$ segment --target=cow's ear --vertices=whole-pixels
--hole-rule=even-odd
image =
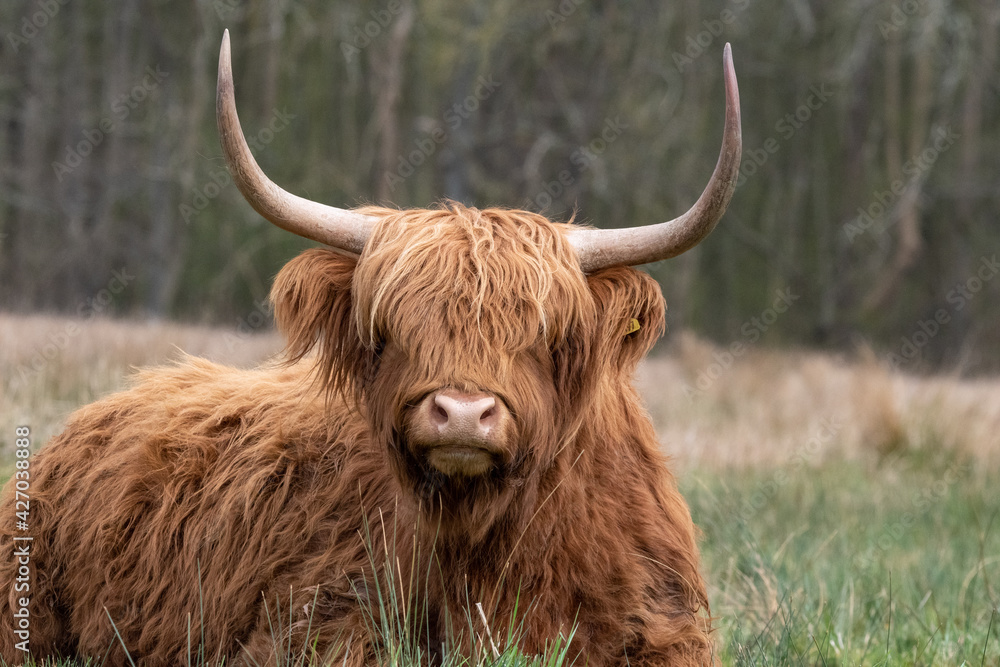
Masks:
[[[618,267],[603,270],[588,276],[588,283],[596,305],[598,322],[594,354],[595,362],[608,366],[611,373],[623,373],[631,376],[640,360],[645,356],[665,330],[665,303],[658,283],[645,273],[628,267]]]
[[[285,265],[276,277],[270,295],[277,327],[287,340],[286,355],[289,362],[297,362],[315,349],[318,355],[317,369],[320,380],[330,392],[350,393],[367,370],[373,354],[362,345],[352,314],[352,280],[357,260],[329,250],[316,248],[305,251]]]

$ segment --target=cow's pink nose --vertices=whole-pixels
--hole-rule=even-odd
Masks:
[[[443,390],[433,395],[429,408],[429,419],[433,427],[442,438],[450,440],[489,440],[490,433],[503,421],[504,411],[493,396],[482,394],[467,394],[451,390]]]
[[[408,440],[414,452],[423,457],[430,465],[446,475],[472,477],[483,474],[497,465],[506,455],[513,418],[503,399],[485,392],[467,393],[450,388],[444,388],[427,395],[412,414],[407,430]]]

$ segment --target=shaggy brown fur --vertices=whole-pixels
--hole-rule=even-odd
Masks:
[[[660,454],[652,427],[631,384],[633,370],[664,328],[664,304],[656,282],[636,270],[619,267],[584,276],[564,235],[569,227],[523,211],[471,209],[452,203],[438,210],[364,210],[382,218],[359,260],[316,248],[291,261],[276,278],[272,293],[277,323],[288,339],[287,361],[276,366],[241,372],[193,358],[139,374],[133,388],[77,411],[64,431],[32,460],[31,654],[106,656],[114,666],[126,663],[116,630],[134,658],[148,665],[184,664],[202,641],[207,657],[275,665],[282,650],[309,645],[341,665],[373,664],[380,639],[366,621],[366,607],[379,623],[375,586],[389,584],[418,599],[405,620],[433,656],[446,641],[464,652],[486,634],[474,603],[481,603],[496,640],[519,628],[518,645],[530,655],[576,627],[571,653],[590,665],[711,665],[707,602],[690,515]],[[515,418],[515,435],[496,469],[479,478],[449,478],[429,468],[408,449],[406,434],[412,406],[440,386],[501,396]],[[0,581],[13,582],[13,485],[7,484],[2,501]],[[0,632],[0,655],[10,663],[23,660],[9,629]],[[19,594],[12,589],[0,601],[0,617],[9,625]],[[632,317],[642,328],[626,335]]]

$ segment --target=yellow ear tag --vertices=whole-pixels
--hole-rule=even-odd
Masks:
[[[639,321],[635,318],[632,318],[629,323],[628,327],[625,333],[626,337],[627,336],[637,331],[641,328]]]

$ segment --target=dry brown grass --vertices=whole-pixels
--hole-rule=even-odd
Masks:
[[[781,352],[751,349],[727,362],[726,351],[687,334],[679,336],[670,355],[649,359],[640,369],[639,384],[665,448],[682,465],[721,467],[782,464],[800,458],[814,465],[830,458],[875,458],[942,447],[973,456],[987,464],[1000,462],[1000,379],[969,380],[946,376],[916,377],[890,371],[870,353],[862,353],[859,360],[848,361],[828,354],[809,352]]]
[[[141,322],[101,319],[80,320],[42,315],[20,316],[0,313],[0,453],[13,447],[13,432],[16,425],[30,425],[36,447],[58,432],[73,410],[125,385],[134,368],[165,363],[180,358],[183,353],[206,357],[218,362],[244,367],[253,366],[280,350],[281,340],[275,332],[245,333],[234,329],[217,329],[153,321]]]
[[[1000,380],[965,380],[949,377],[920,378],[889,372],[869,354],[852,363],[826,354],[748,350],[728,360],[724,350],[689,335],[680,335],[668,355],[650,359],[640,367],[639,384],[666,450],[681,467],[728,467],[782,465],[798,458],[815,465],[831,458],[879,457],[931,448],[946,448],[968,453],[989,464],[1000,462]],[[8,449],[15,425],[31,425],[37,445],[58,432],[71,410],[123,386],[134,367],[166,363],[185,352],[235,366],[252,366],[280,351],[281,341],[275,332],[242,333],[234,329],[209,328],[168,323],[100,320],[78,321],[58,317],[0,315],[0,442]]]

